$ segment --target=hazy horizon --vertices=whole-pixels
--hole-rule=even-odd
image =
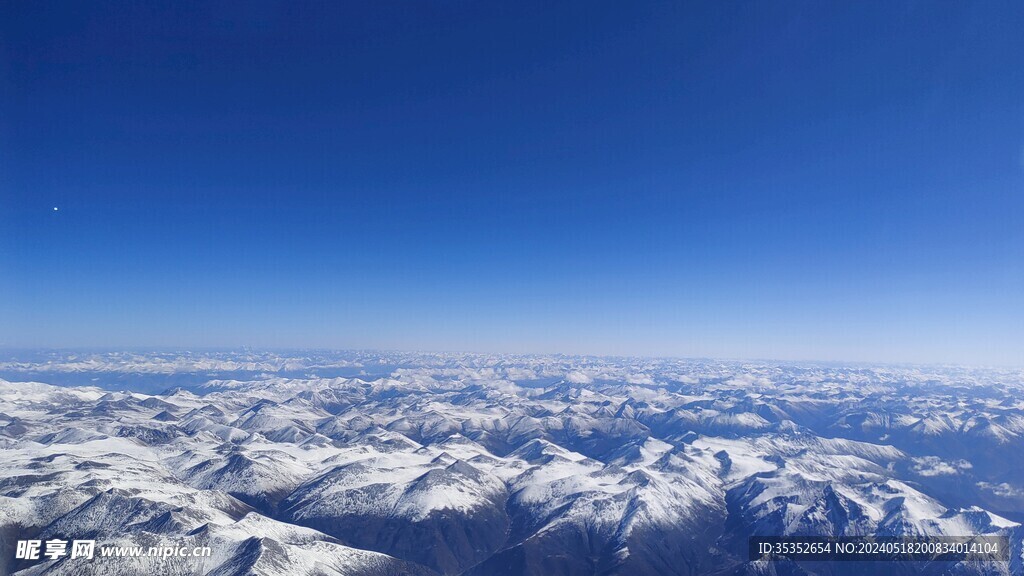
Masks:
[[[786,364],[817,366],[853,367],[948,368],[1012,370],[1024,370],[1024,364],[977,363],[912,361],[889,361],[836,358],[790,358],[703,356],[639,354],[608,354],[581,352],[473,350],[360,348],[352,347],[326,347],[322,346],[298,347],[210,346],[206,347],[133,345],[129,346],[7,347],[0,345],[0,360],[10,360],[14,355],[23,353],[32,356],[40,354],[134,354],[144,356],[150,354],[233,354],[248,353],[257,355],[302,353],[339,354],[357,353],[364,354],[444,355],[478,357],[485,356],[583,358],[614,360],[662,360],[704,362]]]

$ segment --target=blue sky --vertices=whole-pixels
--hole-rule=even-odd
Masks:
[[[564,2],[456,2],[219,3],[4,3],[0,17],[0,346],[323,347],[1024,364],[1024,34],[1024,11],[1014,2]]]

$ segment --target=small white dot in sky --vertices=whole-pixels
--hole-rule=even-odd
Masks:
[[[58,211],[58,207],[54,207],[53,209],[54,211]]]

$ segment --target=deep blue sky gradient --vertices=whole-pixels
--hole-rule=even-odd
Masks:
[[[0,346],[212,346],[335,347],[1024,364],[1024,10],[1018,2],[206,2],[6,2],[0,16]]]

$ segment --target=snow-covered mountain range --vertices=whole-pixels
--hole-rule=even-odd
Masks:
[[[851,574],[1022,574],[1024,503],[1024,371],[988,369],[844,366],[671,360],[438,354],[225,352],[221,353],[50,353],[8,358],[0,364],[0,574],[59,574],[542,575]],[[1007,563],[803,563],[747,561],[747,538],[753,535],[979,535],[1007,535],[1013,548]],[[211,546],[210,558],[123,558],[15,560],[15,541],[61,537],[138,545]]]

